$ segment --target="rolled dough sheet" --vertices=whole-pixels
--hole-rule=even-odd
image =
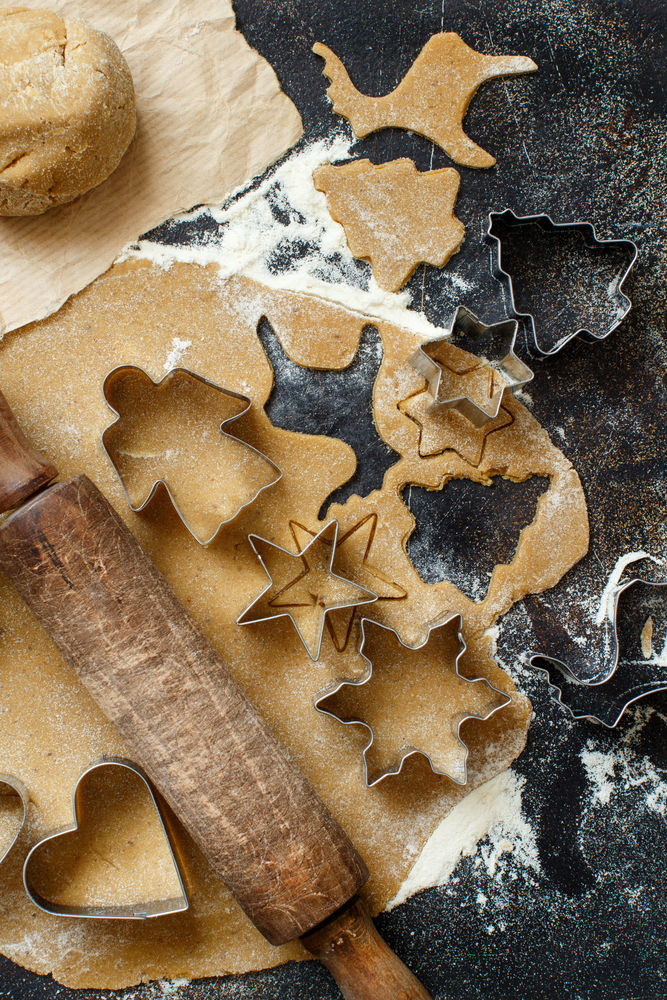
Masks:
[[[207,635],[232,666],[242,684],[357,845],[373,874],[365,892],[375,913],[391,900],[434,827],[467,792],[507,767],[523,748],[532,707],[493,660],[489,629],[516,599],[554,584],[586,551],[588,534],[585,501],[576,473],[527,410],[511,397],[506,404],[511,421],[484,437],[472,463],[459,455],[452,427],[437,428],[444,450],[426,460],[419,455],[420,425],[399,409],[399,403],[424,389],[424,382],[406,362],[418,345],[418,335],[385,322],[377,322],[386,354],[375,386],[375,416],[380,435],[401,455],[378,490],[330,509],[348,541],[340,571],[383,580],[384,596],[373,606],[375,618],[415,645],[424,638],[424,624],[460,611],[467,645],[460,669],[468,676],[484,676],[513,699],[486,722],[471,720],[463,724],[462,736],[470,748],[468,786],[462,787],[432,772],[421,756],[409,759],[401,775],[368,790],[360,765],[365,733],[314,711],[313,697],[337,679],[365,675],[366,663],[358,653],[358,618],[334,621],[337,644],[326,629],[320,661],[312,663],[288,619],[238,627],[234,620],[262,590],[267,579],[246,538],[251,531],[296,552],[297,540],[320,530],[317,514],[325,498],[352,475],[357,461],[350,447],[339,440],[273,428],[263,408],[272,388],[272,371],[255,330],[265,315],[291,358],[321,368],[349,365],[368,317],[294,293],[270,291],[246,279],[221,280],[217,267],[177,263],[164,270],[141,261],[118,264],[69,301],[56,315],[8,335],[0,346],[1,386],[30,440],[55,461],[64,477],[85,471],[111,500]],[[102,755],[127,756],[127,750],[5,580],[0,587],[0,771],[20,778],[32,796],[27,826],[0,869],[0,950],[15,961],[72,987],[119,988],[158,977],[201,977],[262,968],[305,956],[298,942],[275,950],[253,928],[186,837],[184,858],[192,905],[188,912],[145,922],[99,922],[49,916],[29,904],[19,879],[23,855],[37,839],[72,822],[72,792],[81,770]],[[272,459],[283,471],[283,478],[223,529],[208,549],[198,546],[163,495],[139,515],[132,513],[100,441],[113,417],[100,390],[106,373],[122,363],[143,367],[156,382],[171,367],[178,344],[180,365],[254,400],[250,412],[234,423],[234,433]],[[495,568],[486,598],[476,605],[448,582],[425,585],[408,559],[404,545],[415,524],[399,493],[408,482],[439,489],[453,476],[488,483],[496,473],[520,480],[532,475],[550,476],[551,488],[540,498],[534,522],[523,531],[513,562]],[[354,543],[374,520],[371,545]],[[118,873],[118,893],[129,892],[126,878]],[[399,727],[404,708],[389,706]]]

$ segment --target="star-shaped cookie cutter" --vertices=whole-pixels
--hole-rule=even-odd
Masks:
[[[547,357],[557,353],[573,338],[580,336],[590,341],[603,340],[617,328],[632,308],[632,302],[622,291],[622,287],[636,260],[638,253],[637,245],[632,240],[600,240],[592,223],[582,221],[568,223],[557,223],[547,214],[524,216],[518,216],[510,209],[489,213],[485,242],[492,248],[492,260],[491,269],[494,277],[502,283],[508,294],[510,315],[519,320],[528,321],[535,349],[541,357]],[[491,232],[495,220],[502,220],[507,226],[537,225],[546,232],[575,231],[582,235],[585,246],[596,249],[615,246],[628,252],[627,265],[619,271],[607,289],[607,299],[616,305],[614,318],[600,334],[582,327],[562,338],[550,349],[541,347],[533,313],[519,313],[516,308],[512,276],[501,267],[501,239]]]
[[[250,534],[248,539],[268,578],[268,584],[237,619],[237,624],[244,625],[282,617],[290,618],[311,660],[316,661],[320,655],[326,615],[329,611],[378,601],[378,595],[333,572],[332,567],[335,556],[338,527],[338,521],[332,521],[323,527],[306,547],[297,553],[291,552],[260,536]],[[294,576],[288,575],[286,581],[275,581],[265,562],[260,550],[261,546],[271,547],[294,562]],[[314,569],[314,586],[318,583],[315,565],[318,556],[326,577],[338,582],[338,590],[347,591],[347,597],[329,602],[324,594],[318,588],[316,594],[310,591],[307,578]],[[312,636],[307,637],[295,616],[295,608],[313,608],[317,620]],[[277,610],[252,617],[245,617],[260,603]],[[326,545],[330,549],[323,560],[319,553],[319,549]],[[276,592],[267,600],[262,600],[275,588]]]
[[[478,428],[497,417],[506,392],[514,393],[532,381],[534,374],[514,353],[518,324],[514,318],[486,326],[464,306],[460,306],[452,318],[448,332],[443,336],[423,343],[410,359],[411,366],[428,380],[428,391],[434,401],[426,409],[428,415],[455,408]],[[487,366],[500,376],[501,386],[493,391],[487,406],[481,406],[467,395],[449,396],[450,384],[443,385],[444,368],[448,368],[445,358],[447,348],[453,346],[470,355],[470,367],[461,372],[452,372],[461,375]]]
[[[249,397],[223,387],[187,369],[180,367],[173,368],[161,379],[156,382],[140,366],[130,365],[123,365],[117,367],[107,374],[103,383],[103,392],[106,403],[117,418],[102,433],[102,446],[119,479],[128,504],[135,513],[143,511],[152,501],[160,487],[164,487],[179,518],[191,535],[204,547],[208,546],[215,538],[222,527],[234,521],[241,511],[252,504],[263,491],[276,484],[282,477],[282,471],[272,460],[248,443],[226,432],[226,427],[246,414],[253,403]],[[112,403],[109,397],[114,381],[127,372],[137,372],[144,376],[157,389],[174,376],[186,376],[222,394],[246,404],[242,410],[221,422],[219,428],[222,435],[242,445],[265,462],[275,472],[275,478],[255,491],[246,502],[236,507],[232,516],[221,520],[212,535],[207,538],[200,538],[181,511],[165,478],[156,479],[145,500],[137,505],[133,503],[114,455],[114,449],[109,445],[111,431],[122,421],[122,416]]]
[[[426,638],[415,647],[403,642],[397,631],[374,620],[362,617],[360,624],[362,639],[359,651],[368,664],[369,671],[367,676],[359,680],[343,680],[319,696],[314,704],[317,710],[346,725],[362,725],[369,731],[370,738],[363,751],[364,774],[366,786],[372,787],[391,775],[399,774],[405,761],[410,757],[416,755],[424,756],[435,774],[446,776],[459,785],[467,784],[467,762],[469,751],[467,746],[461,738],[460,729],[464,722],[472,718],[484,721],[511,702],[511,698],[484,677],[469,678],[460,673],[459,663],[467,647],[462,634],[462,615],[457,614],[428,626]],[[424,750],[411,745],[404,746],[389,766],[370,775],[367,754],[374,742],[374,733],[372,727],[361,718],[343,718],[322,706],[323,702],[334,696],[345,686],[360,687],[370,683],[373,675],[373,663],[363,651],[366,640],[366,625],[370,624],[393,634],[400,645],[409,650],[419,650],[428,644],[432,631],[452,624],[456,622],[459,649],[454,660],[454,668],[457,677],[472,685],[484,683],[504,700],[484,716],[473,713],[462,716],[458,721],[456,729],[456,738],[464,753],[462,765],[463,773],[462,780],[444,770],[439,770],[434,764],[430,755]]]

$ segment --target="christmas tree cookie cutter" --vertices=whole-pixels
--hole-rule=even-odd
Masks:
[[[416,754],[425,757],[434,773],[445,776],[457,784],[465,785],[468,779],[467,770],[468,748],[460,734],[461,725],[470,718],[484,721],[511,702],[511,697],[497,688],[484,677],[468,678],[461,674],[459,668],[460,660],[467,648],[462,633],[462,615],[456,614],[427,627],[427,635],[423,642],[415,646],[403,642],[396,630],[373,620],[362,617],[360,626],[362,638],[359,652],[366,661],[369,669],[367,676],[359,680],[342,680],[317,698],[315,706],[319,711],[346,725],[362,725],[368,730],[369,739],[363,750],[364,773],[366,785],[372,787],[389,776],[399,774],[406,760]],[[361,689],[373,681],[373,662],[364,652],[369,627],[380,629],[392,635],[399,647],[412,652],[417,652],[427,646],[433,633],[448,628],[454,631],[458,648],[451,665],[459,682],[471,685],[471,691],[478,685],[485,686],[498,696],[497,702],[484,714],[466,710],[449,717],[449,724],[456,741],[461,749],[458,775],[454,768],[446,769],[437,767],[434,762],[435,754],[422,747],[407,743],[401,746],[391,762],[385,766],[372,770],[367,756],[375,741],[375,734],[371,724],[359,717],[343,717],[330,707],[325,707],[325,703],[332,700],[345,688]]]
[[[24,888],[31,901],[41,910],[54,915],[93,919],[142,920],[182,912],[190,907],[179,864],[175,843],[175,831],[171,817],[155,793],[147,775],[140,766],[125,758],[103,758],[85,769],[77,780],[73,796],[74,822],[43,838],[33,846],[26,858],[23,869]],[[59,904],[48,900],[36,889],[31,877],[31,870],[36,854],[46,846],[77,831],[82,817],[82,786],[88,775],[102,768],[119,767],[133,772],[145,785],[155,810],[179,888],[177,894],[171,898],[151,900],[114,906],[74,905]]]
[[[495,278],[500,281],[507,293],[509,316],[527,323],[531,331],[534,347],[540,356],[547,357],[557,353],[571,340],[578,336],[590,341],[603,340],[617,328],[630,311],[633,302],[622,292],[622,287],[636,260],[639,249],[632,240],[603,240],[599,238],[593,225],[585,221],[577,221],[570,223],[557,223],[547,214],[524,216],[516,216],[512,210],[506,210],[489,213],[487,231],[484,237],[492,252],[491,270]],[[549,346],[545,344],[533,312],[517,310],[517,298],[511,274],[503,269],[501,240],[492,230],[497,221],[508,228],[536,226],[545,234],[577,233],[581,236],[585,247],[594,252],[614,248],[624,257],[624,263],[617,268],[612,280],[605,283],[604,294],[609,305],[609,315],[607,320],[600,323],[599,333],[580,324],[579,320],[573,324],[576,328],[561,337]],[[572,305],[570,295],[567,304]],[[560,319],[560,312],[555,318]]]
[[[103,432],[102,445],[119,479],[128,504],[137,513],[143,511],[151,502],[160,488],[165,489],[178,516],[191,535],[203,546],[209,545],[223,526],[233,521],[241,511],[252,504],[263,491],[274,485],[282,478],[282,471],[273,461],[257,449],[226,431],[227,426],[246,414],[252,405],[249,397],[222,387],[199,375],[184,368],[173,368],[157,383],[140,367],[132,365],[122,365],[109,372],[103,383],[103,393],[107,404],[117,417]],[[266,482],[250,489],[244,499],[233,505],[228,515],[216,520],[214,530],[199,531],[190,518],[184,515],[166,477],[157,476],[144,497],[138,502],[134,502],[123,474],[123,459],[114,442],[114,438],[124,419],[113,393],[123,379],[130,377],[144,380],[144,384],[151,387],[157,392],[168,386],[172,379],[190,380],[231,400],[237,401],[241,404],[236,413],[224,419],[217,426],[223,438],[242,448],[267,466]],[[169,442],[165,441],[163,446],[167,455]]]
[[[409,360],[410,365],[427,379],[429,394],[433,400],[426,410],[428,415],[455,408],[479,428],[497,417],[505,394],[517,392],[533,380],[534,374],[514,353],[518,325],[516,320],[511,319],[488,325],[484,324],[464,306],[460,306],[454,314],[445,335],[423,343]],[[491,392],[487,402],[482,405],[468,395],[451,393],[453,379],[445,377],[447,369],[455,379],[483,369],[490,369],[491,381]],[[457,369],[452,368],[452,348],[456,348],[458,358]]]

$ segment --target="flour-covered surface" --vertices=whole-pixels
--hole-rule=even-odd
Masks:
[[[346,4],[296,0],[268,5],[257,0],[237,0],[238,28],[271,64],[303,117],[306,136],[300,151],[254,188],[257,225],[240,217],[241,198],[219,213],[197,213],[149,235],[156,256],[162,240],[187,256],[193,243],[217,260],[232,252],[240,271],[278,289],[290,287],[349,305],[380,321],[398,319],[426,339],[463,303],[487,323],[504,316],[503,286],[490,275],[488,247],[483,241],[489,211],[510,208],[518,215],[548,213],[558,222],[588,219],[602,239],[635,239],[641,253],[626,290],[635,304],[627,320],[602,344],[570,343],[553,359],[532,360],[524,335],[516,351],[536,372],[535,382],[520,397],[575,467],[586,491],[591,529],[591,551],[554,589],[514,607],[497,625],[497,656],[536,709],[527,748],[512,769],[447,817],[448,826],[426,848],[404,890],[422,889],[379,918],[381,932],[439,1000],[562,1000],[623,1000],[665,995],[665,788],[667,768],[667,695],[658,691],[632,705],[613,731],[585,720],[573,722],[552,699],[544,679],[525,662],[524,652],[569,637],[568,655],[586,657],[585,638],[573,625],[600,622],[604,638],[612,589],[634,574],[661,581],[665,556],[665,348],[667,245],[665,237],[665,11],[648,0],[578,3],[573,0],[491,0],[475,6],[456,0],[375,0]],[[396,87],[431,33],[454,30],[479,52],[527,54],[540,65],[538,74],[481,88],[465,120],[465,131],[498,158],[493,171],[463,169],[457,214],[466,227],[466,241],[445,269],[420,267],[398,297],[373,287],[368,266],[352,258],[321,202],[313,213],[306,169],[351,155],[378,163],[409,156],[420,170],[450,166],[449,158],[425,139],[393,129],[352,144],[324,97],[326,81],[310,46],[319,39],[339,54],[363,93],[380,95]],[[450,565],[457,585],[474,602],[484,597],[484,577],[470,551],[500,552],[530,519],[542,480],[501,484],[516,503],[476,503],[479,492],[498,489],[469,479],[452,482],[451,494],[473,541],[468,552],[457,538],[453,559],[415,545],[409,552],[423,580],[442,579]],[[239,998],[335,999],[339,992],[318,963],[290,963],[270,972],[194,983],[166,982],[124,990],[122,1000]],[[639,660],[664,671],[665,626],[660,607],[629,603],[640,584],[619,597],[620,674]],[[99,990],[73,992],[3,962],[0,997],[100,1000]],[[411,503],[423,539],[429,518]],[[607,663],[612,642],[600,646]]]

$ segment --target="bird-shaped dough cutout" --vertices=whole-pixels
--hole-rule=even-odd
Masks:
[[[366,97],[356,89],[340,59],[326,46],[318,42],[312,50],[325,59],[324,74],[332,81],[327,91],[335,112],[348,119],[356,136],[362,138],[384,127],[397,127],[413,131],[435,142],[456,162],[465,166],[482,168],[494,166],[495,158],[473,142],[463,131],[462,122],[470,101],[481,84],[496,77],[534,72],[538,67],[532,59],[522,56],[494,56],[481,54],[471,48],[454,32],[435,34],[430,38],[401,82],[392,93],[379,97]]]
[[[333,218],[343,226],[350,250],[354,256],[370,261],[377,285],[389,291],[398,291],[422,261],[441,268],[459,248],[464,239],[465,227],[453,214],[461,176],[452,167],[421,173],[410,159],[400,159],[377,166],[365,159],[338,166],[325,165],[313,173],[315,187],[326,194],[328,207]]]

